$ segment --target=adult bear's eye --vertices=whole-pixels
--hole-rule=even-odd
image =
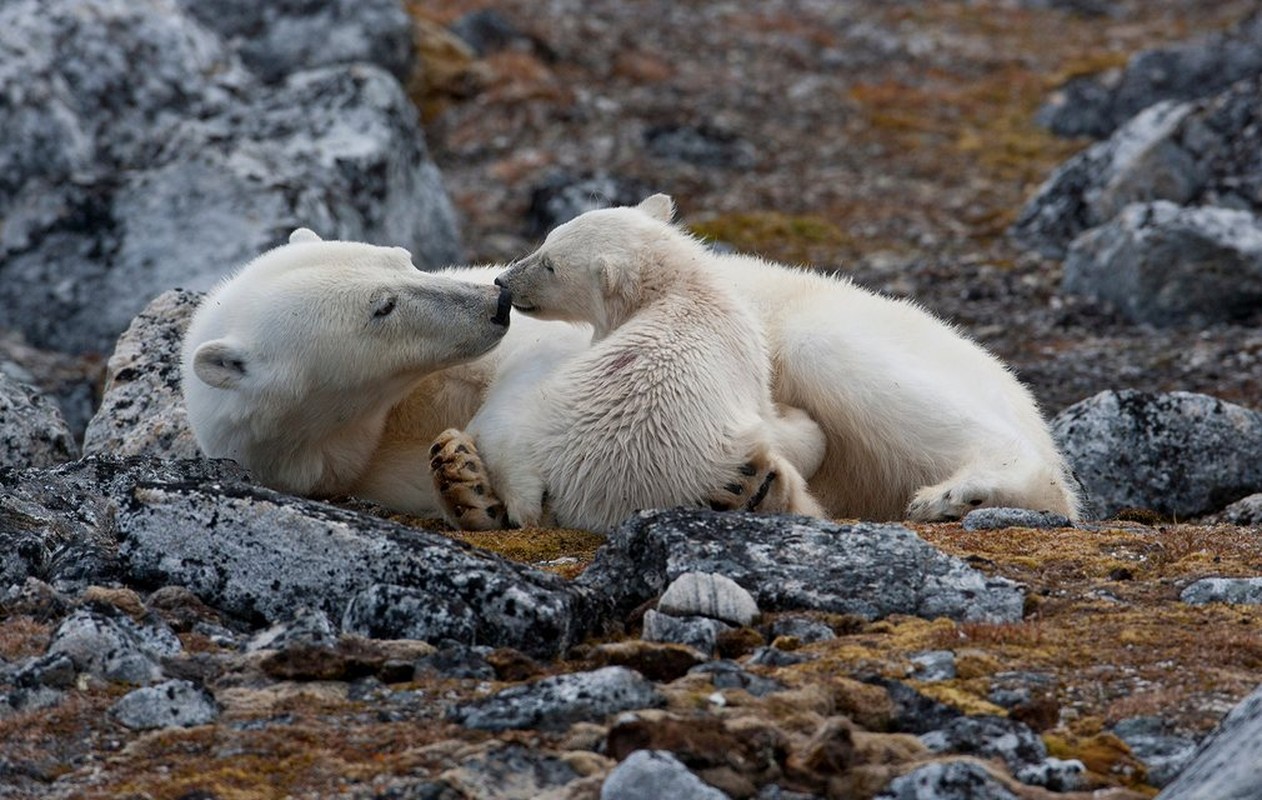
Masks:
[[[392,296],[387,296],[378,300],[374,309],[373,314],[374,318],[383,318],[392,313],[396,305],[396,297]]]

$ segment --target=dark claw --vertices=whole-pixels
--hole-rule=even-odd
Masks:
[[[456,453],[466,454],[470,452],[465,445],[461,444],[456,447],[455,450]]]
[[[766,477],[759,488],[746,504],[745,509],[749,511],[753,511],[759,507],[765,499],[770,489],[772,482],[777,478],[777,473],[771,470]]]
[[[724,488],[730,493],[737,495],[742,494],[745,488],[740,484],[734,483],[726,484]]]
[[[475,493],[480,496],[485,495],[486,490],[484,485],[480,484],[476,484],[473,488]]]
[[[429,453],[430,453],[431,457],[437,456],[441,450],[441,443],[436,443],[431,446]]]
[[[751,461],[742,466],[740,469],[741,474],[748,476],[752,476],[756,474],[757,468]]]
[[[444,461],[440,458],[433,458],[430,463],[431,470],[437,470]]]

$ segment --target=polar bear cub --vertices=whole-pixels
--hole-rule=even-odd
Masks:
[[[761,325],[747,305],[720,282],[709,267],[712,257],[703,245],[669,223],[674,211],[670,197],[655,194],[637,206],[591,211],[553,230],[536,252],[510,266],[495,282],[510,292],[515,309],[538,318],[592,324],[592,345],[541,376],[524,366],[521,376],[503,375],[498,389],[467,427],[510,520],[525,526],[547,523],[606,531],[638,509],[698,504],[732,482],[733,476],[753,473],[751,464],[769,460],[781,500],[762,509],[823,516],[804,481],[824,460],[823,431],[801,411],[778,409],[772,400],[770,358]]]

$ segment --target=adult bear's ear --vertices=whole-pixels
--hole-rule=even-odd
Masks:
[[[304,227],[295,229],[290,235],[288,241],[291,244],[299,243],[318,242],[322,241],[320,236],[310,229]]]
[[[636,208],[655,218],[668,223],[672,221],[675,213],[675,203],[669,195],[659,193],[650,196],[640,203]]]
[[[196,349],[193,360],[193,370],[197,377],[210,386],[227,390],[235,389],[241,384],[247,374],[247,355],[244,349],[227,340],[221,339],[206,342]]]

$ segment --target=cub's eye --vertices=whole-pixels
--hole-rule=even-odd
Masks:
[[[396,297],[392,296],[386,296],[376,301],[373,313],[374,318],[384,318],[393,312],[396,306]]]

